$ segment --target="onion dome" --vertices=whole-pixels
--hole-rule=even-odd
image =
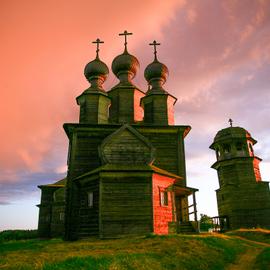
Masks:
[[[145,78],[148,82],[150,85],[152,80],[160,80],[162,85],[165,83],[169,74],[169,72],[167,66],[161,63],[157,60],[155,59],[152,63],[147,66],[145,70],[144,75]]]
[[[107,65],[98,58],[96,58],[96,59],[90,62],[86,65],[84,70],[84,74],[87,80],[91,83],[91,79],[94,77],[99,77],[105,81],[109,73],[109,69],[108,69]]]
[[[157,53],[156,46],[161,44],[157,43],[154,39],[153,43],[148,44],[155,47],[154,48],[154,61],[147,66],[144,72],[144,76],[148,83],[151,86],[147,93],[148,94],[152,94],[154,93],[159,94],[168,93],[163,89],[162,85],[166,82],[169,73],[168,69],[166,65],[158,61],[157,57]]]
[[[113,72],[117,77],[120,81],[120,85],[122,83],[131,83],[131,81],[135,76],[139,67],[139,62],[136,57],[128,53],[127,48],[127,36],[132,35],[132,34],[125,30],[124,32],[119,34],[119,36],[124,36],[125,40],[124,47],[124,53],[115,57],[112,63],[112,70]]]
[[[113,73],[117,76],[121,83],[122,82],[126,82],[132,80],[135,76],[139,67],[139,62],[136,57],[130,54],[125,50],[123,54],[119,55],[115,58],[114,59],[112,63],[112,69]]]
[[[89,62],[85,67],[84,72],[85,78],[89,81],[91,85],[90,89],[95,90],[103,90],[102,85],[106,79],[109,73],[109,70],[107,66],[104,62],[99,59],[99,44],[104,42],[99,39],[95,40],[97,41],[91,42],[97,44],[96,57],[93,61]]]

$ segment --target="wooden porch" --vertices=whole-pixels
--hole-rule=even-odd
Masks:
[[[187,187],[183,187],[179,185],[174,184],[167,189],[171,194],[172,201],[173,221],[169,225],[169,233],[195,233],[199,232],[198,220],[197,213],[197,207],[196,196],[195,194],[198,189],[191,188]],[[192,196],[192,202],[193,203],[189,204],[189,196]],[[192,219],[193,216],[193,221]]]

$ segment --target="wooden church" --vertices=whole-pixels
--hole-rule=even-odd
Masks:
[[[174,105],[177,99],[166,91],[163,86],[168,76],[168,68],[157,59],[156,45],[160,45],[155,41],[149,45],[154,45],[154,61],[145,68],[144,76],[150,86],[146,92],[139,89],[132,81],[136,74],[139,64],[138,59],[127,51],[127,36],[131,34],[126,31],[121,35],[125,37],[124,52],[112,61],[112,71],[120,82],[107,92],[103,88],[103,84],[109,73],[108,67],[99,59],[99,45],[103,42],[98,39],[93,43],[97,44],[96,58],[85,66],[84,74],[91,86],[75,99],[80,107],[79,123],[64,123],[64,128],[69,140],[68,168],[67,177],[55,183],[38,186],[41,190],[41,198],[38,229],[40,236],[44,237],[63,236],[67,240],[75,240],[83,237],[96,236],[103,238],[109,238],[150,233],[163,234],[188,230],[196,230],[197,219],[195,193],[197,189],[187,187],[186,176],[184,139],[192,127],[184,125],[174,125]],[[190,214],[195,215],[194,222],[190,222]],[[188,196],[192,197],[190,206]]]

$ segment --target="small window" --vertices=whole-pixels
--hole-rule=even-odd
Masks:
[[[239,143],[236,143],[236,147],[237,151],[242,151],[243,149],[243,144],[241,142],[237,142]]]
[[[230,145],[229,144],[225,144],[224,143],[223,148],[225,154],[230,153],[231,149]]]
[[[161,206],[167,206],[168,204],[168,192],[166,191],[161,191],[160,194],[160,200]]]
[[[64,220],[64,212],[60,212],[59,215],[59,220],[62,221]]]
[[[218,147],[216,150],[216,158],[219,159],[220,157],[220,151]]]
[[[87,199],[88,205],[88,207],[92,208],[93,206],[93,192],[89,192],[87,193],[88,197],[88,201]]]

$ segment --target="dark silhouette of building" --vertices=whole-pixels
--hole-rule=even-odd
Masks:
[[[215,150],[217,160],[211,167],[216,169],[218,174],[220,188],[216,191],[219,215],[223,221],[225,219],[228,224],[226,224],[230,229],[259,227],[270,227],[270,195],[268,182],[262,181],[261,178],[259,166],[261,159],[254,154],[253,145],[257,143],[246,130],[240,127],[233,127],[231,118],[230,121],[231,127],[220,130],[216,135],[210,148]]]
[[[99,46],[102,42],[97,38],[97,54],[95,59],[86,65],[84,73],[91,86],[87,89],[77,98],[77,102],[80,107],[80,118],[79,123],[68,123],[63,125],[69,140],[68,169],[67,178],[53,184],[39,186],[42,191],[38,229],[41,236],[49,237],[63,234],[67,240],[72,240],[93,235],[101,237],[114,237],[150,233],[166,234],[171,231],[178,232],[186,230],[193,230],[189,217],[192,211],[195,215],[195,229],[196,227],[196,210],[195,189],[187,187],[186,182],[184,139],[190,130],[190,126],[174,126],[174,105],[177,99],[169,94],[163,87],[168,75],[168,68],[158,60],[156,50],[157,42],[150,43],[154,46],[154,61],[146,67],[144,75],[149,85],[149,89],[146,93],[140,90],[132,81],[139,66],[139,62],[136,57],[128,53],[127,46],[127,36],[131,33],[123,32],[125,39],[124,52],[116,57],[112,63],[112,71],[120,82],[107,92],[103,88],[103,84],[109,72],[108,67],[99,59]],[[188,204],[188,198],[191,194],[193,198],[192,209]]]

